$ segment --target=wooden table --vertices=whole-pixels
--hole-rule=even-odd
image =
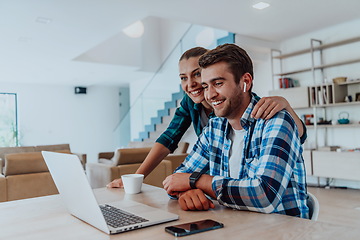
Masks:
[[[180,215],[180,220],[110,236],[85,223],[69,214],[58,195],[0,203],[0,240],[7,240],[19,239],[24,240],[37,240],[41,239],[58,240],[77,239],[81,240],[130,239],[152,239],[156,240],[176,238],[163,230],[166,226],[209,218],[224,223],[224,228],[179,238],[180,239],[214,239],[219,240],[242,239],[326,239],[357,239],[360,234],[360,230],[356,228],[319,222],[276,214],[264,214],[252,212],[232,210],[216,204],[216,208],[208,211],[182,211],[175,200],[170,200],[163,189],[144,184],[141,194],[129,195],[124,194],[123,189],[109,189],[103,188],[94,190],[99,203],[115,201],[126,198]]]

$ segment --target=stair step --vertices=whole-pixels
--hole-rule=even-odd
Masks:
[[[145,128],[146,133],[147,132],[151,132],[156,130],[155,127],[155,125],[153,124],[149,124],[151,125],[146,125]]]
[[[147,139],[149,136],[149,132],[142,132],[139,134],[139,138],[142,139]]]
[[[162,132],[156,131],[154,132],[150,132],[149,137],[151,139],[155,139],[155,140],[160,136]]]
[[[144,142],[154,142],[152,143],[156,142],[156,139],[158,138],[147,138],[142,141]]]
[[[155,126],[155,130],[158,132],[164,132],[167,128],[169,124],[158,124]]]
[[[181,87],[181,85],[179,85],[179,92],[175,93],[172,94],[172,100],[164,103],[164,109],[158,110],[157,113],[157,117],[154,117],[149,120],[151,120],[151,124],[145,126],[145,131],[140,133],[139,132],[139,137],[137,141],[151,142],[155,142],[159,135],[163,133],[167,128],[172,119],[175,114],[177,107],[179,107],[182,99],[185,93],[184,92]]]
[[[162,124],[169,125],[170,121],[171,123],[172,117],[173,116],[165,116],[167,117],[163,117],[162,120]]]
[[[169,115],[172,119],[174,115],[175,115],[176,109],[177,108],[171,108],[173,109],[170,109],[168,117]]]

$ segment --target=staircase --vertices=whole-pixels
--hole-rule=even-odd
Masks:
[[[173,93],[170,101],[165,102],[164,107],[163,109],[159,110],[158,109],[157,116],[152,118],[151,117],[151,122],[150,124],[145,126],[145,131],[139,133],[139,138],[133,140],[136,141],[155,142],[155,141],[159,136],[159,135],[165,131],[173,117],[175,113],[176,109],[179,105],[184,95],[184,91],[180,88],[179,92],[175,93]]]

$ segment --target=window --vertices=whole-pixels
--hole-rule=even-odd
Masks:
[[[18,146],[18,134],[17,113],[17,95],[14,93],[0,93],[0,147],[7,147]]]

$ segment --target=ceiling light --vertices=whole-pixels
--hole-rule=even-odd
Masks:
[[[35,21],[38,23],[47,24],[51,23],[52,21],[52,19],[44,17],[37,17]]]
[[[139,20],[134,23],[123,29],[123,32],[128,36],[132,38],[138,38],[142,36],[144,32],[144,26],[142,22],[142,21]]]
[[[260,2],[258,3],[253,5],[252,7],[256,9],[261,10],[266,8],[270,6],[270,4],[265,2]]]
[[[208,27],[209,28],[206,28],[197,34],[199,35],[196,36],[196,40],[195,40],[197,45],[200,46],[207,48],[211,46],[211,45],[214,41],[215,37],[215,34],[213,29]]]

